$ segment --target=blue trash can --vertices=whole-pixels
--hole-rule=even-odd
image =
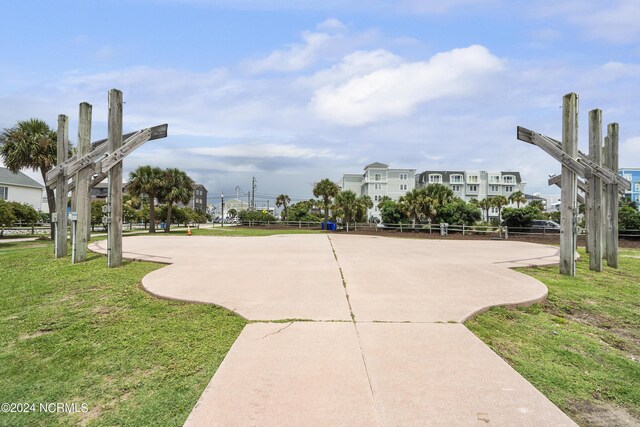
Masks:
[[[332,222],[328,222],[327,225],[327,230],[332,231],[336,231],[337,229],[336,223]]]
[[[321,222],[321,230],[325,230],[325,222]]]

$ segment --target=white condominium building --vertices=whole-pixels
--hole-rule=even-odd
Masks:
[[[368,217],[374,217],[380,219],[380,214],[377,205],[383,196],[387,196],[393,200],[397,200],[408,192],[414,189],[417,181],[415,175],[416,169],[390,169],[388,165],[380,163],[373,163],[365,166],[363,174],[344,174],[338,184],[342,190],[350,190],[354,192],[358,195],[368,195],[373,202],[374,206],[368,210]]]

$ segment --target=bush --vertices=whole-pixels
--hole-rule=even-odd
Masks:
[[[244,222],[249,221],[266,222],[268,221],[275,222],[276,218],[270,214],[265,212],[259,211],[247,211],[246,210],[238,212],[238,218]]]
[[[531,227],[533,220],[540,218],[542,213],[536,206],[526,206],[522,208],[504,208],[502,212],[503,223],[509,227],[518,228],[526,228]]]
[[[40,221],[40,215],[31,205],[24,203],[13,202],[9,202],[8,204],[12,211],[15,218],[14,222],[18,222],[22,224],[26,224],[31,225],[35,223]]]
[[[380,211],[383,224],[384,223],[393,224],[408,223],[409,220],[405,213],[401,211],[399,207],[397,202],[392,200],[384,200],[379,206]]]
[[[481,211],[478,207],[464,201],[465,200],[457,199],[440,207],[434,220],[435,223],[445,223],[459,225],[471,225],[480,220],[482,216]]]
[[[640,230],[640,211],[637,210],[630,206],[627,205],[620,208],[618,217],[619,219],[619,230]]]

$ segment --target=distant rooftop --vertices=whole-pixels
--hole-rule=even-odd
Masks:
[[[25,174],[21,172],[15,174],[6,168],[0,167],[0,184],[3,184],[43,189],[45,187],[36,181]]]

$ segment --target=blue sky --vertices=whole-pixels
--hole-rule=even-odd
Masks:
[[[2,5],[0,81],[0,127],[7,128],[24,119],[38,116],[54,126],[58,113],[71,116],[70,136],[75,140],[78,104],[85,100],[93,105],[93,140],[105,137],[107,91],[113,87],[123,90],[125,131],[169,122],[169,138],[148,143],[125,160],[125,173],[143,164],[182,168],[208,188],[214,199],[221,191],[234,195],[236,186],[246,193],[255,174],[258,182],[258,202],[285,192],[295,200],[310,198],[313,183],[325,177],[337,180],[342,173],[358,173],[366,164],[377,161],[396,167],[453,170],[521,170],[527,192],[557,193],[546,185],[547,175],[559,172],[559,166],[539,149],[514,139],[518,124],[559,138],[561,129],[561,98],[568,91],[580,94],[580,149],[587,151],[587,112],[601,107],[605,123],[620,123],[620,166],[640,167],[640,2],[636,0],[582,1],[569,0],[539,1],[478,0],[402,1],[210,0],[22,1]]]

